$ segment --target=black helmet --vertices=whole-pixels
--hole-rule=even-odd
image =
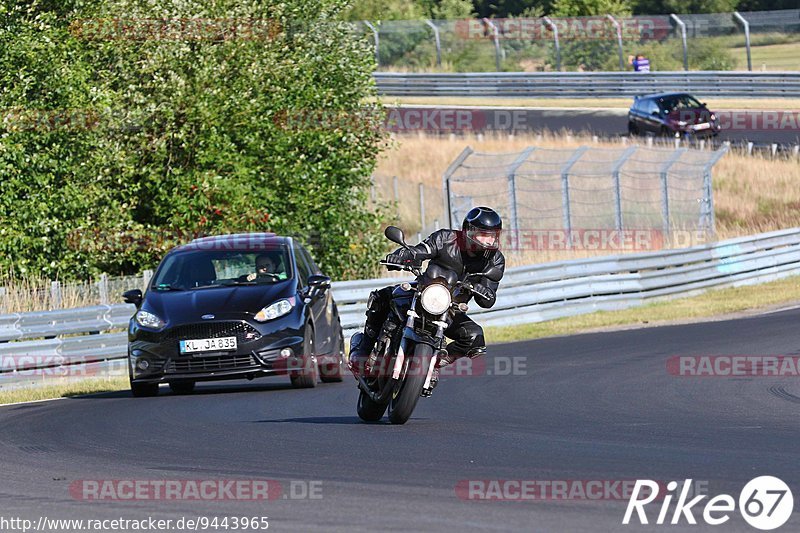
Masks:
[[[462,226],[467,245],[473,249],[481,252],[498,248],[500,240],[500,233],[502,229],[502,220],[498,213],[488,207],[480,206],[472,209],[467,213],[463,221]],[[492,239],[485,239],[489,237]]]

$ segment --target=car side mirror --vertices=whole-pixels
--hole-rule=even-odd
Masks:
[[[143,301],[143,295],[141,289],[133,289],[127,291],[122,294],[123,300],[125,303],[134,304],[138,309]]]
[[[330,288],[331,282],[331,278],[327,276],[318,274],[312,274],[307,279],[307,288],[305,292],[305,297],[314,298],[323,294]]]
[[[327,276],[319,274],[313,274],[308,277],[307,282],[310,287],[315,288],[326,289],[330,287],[331,283],[331,278]]]

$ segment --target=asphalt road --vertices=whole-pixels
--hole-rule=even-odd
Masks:
[[[627,135],[627,109],[598,107],[575,108],[485,107],[434,105],[407,105],[389,110],[388,128],[399,133],[415,132],[421,129],[430,132],[483,132],[494,131],[519,133],[548,130],[554,132],[568,130],[576,133],[585,132],[602,136],[614,136]],[[800,145],[800,111],[729,110],[722,113],[720,119],[723,129],[714,142],[730,141],[738,144],[749,141],[759,144],[775,143],[785,145]]]
[[[241,384],[205,384],[193,395],[133,399],[125,392],[0,408],[0,517],[91,519],[268,516],[270,530],[323,531],[335,530],[504,531],[754,531],[736,511],[723,526],[621,525],[627,501],[612,496],[606,500],[516,501],[472,501],[455,488],[468,480],[626,480],[645,478],[662,481],[691,479],[699,481],[711,495],[726,493],[737,498],[746,481],[761,475],[779,476],[800,496],[800,384],[797,377],[678,377],[666,371],[670,356],[800,354],[799,309],[736,320],[581,335],[494,346],[484,373],[444,378],[432,398],[422,400],[412,419],[404,426],[360,423],[355,413],[357,391],[353,380],[293,391],[281,377]],[[254,480],[277,480],[282,487],[273,501],[81,500],[81,492],[69,491],[83,480]],[[800,531],[800,513],[796,512],[779,531]],[[647,509],[652,524],[659,505]],[[508,361],[515,361],[517,371],[507,374]],[[702,525],[702,509],[693,513]]]

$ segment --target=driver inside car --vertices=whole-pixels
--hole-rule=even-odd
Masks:
[[[261,254],[256,257],[256,271],[247,275],[246,281],[254,281],[258,279],[270,279],[283,280],[288,278],[285,269],[279,269],[274,258],[268,254]]]

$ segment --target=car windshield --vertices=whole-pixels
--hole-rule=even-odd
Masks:
[[[696,99],[689,95],[674,95],[672,96],[661,98],[661,105],[662,109],[668,112],[674,111],[676,110],[693,109],[701,108],[702,106]]]
[[[240,285],[250,285],[279,282],[291,278],[291,272],[288,253],[284,246],[275,249],[255,251],[217,250],[196,250],[180,252],[168,256],[158,270],[151,285],[153,290],[187,290],[205,287],[216,287]]]

